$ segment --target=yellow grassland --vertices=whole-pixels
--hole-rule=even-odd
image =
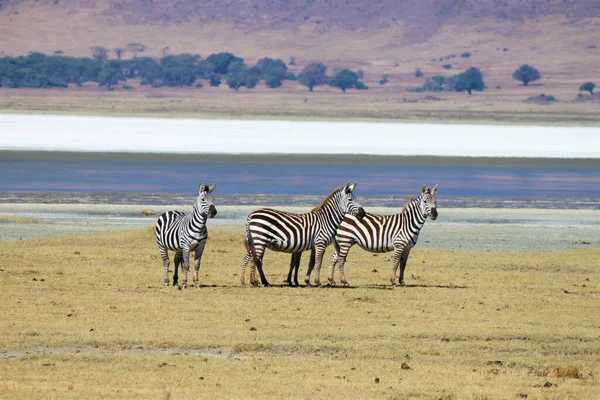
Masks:
[[[200,272],[202,288],[180,291],[162,286],[163,272],[151,228],[136,231],[0,243],[0,397],[5,398],[333,398],[468,399],[593,399],[600,393],[600,271],[597,264],[600,249],[546,253],[475,253],[414,249],[409,260],[405,288],[389,289],[390,254],[375,255],[353,248],[345,271],[352,287],[313,289],[281,287],[260,288],[240,287],[239,269],[244,250],[240,232],[211,231]],[[264,269],[272,283],[282,283],[287,273],[289,255],[267,252]],[[302,273],[309,257],[304,255]]]

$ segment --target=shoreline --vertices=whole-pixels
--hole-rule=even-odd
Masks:
[[[439,210],[439,218],[435,221],[427,221],[419,236],[419,247],[443,250],[477,252],[497,251],[514,253],[560,251],[577,249],[600,248],[600,210],[564,209],[456,208],[444,207]],[[74,236],[132,230],[147,230],[149,235],[153,234],[152,229],[159,215],[164,211],[176,209],[188,213],[193,205],[111,204],[14,204],[0,203],[0,241],[13,241],[64,236]],[[220,205],[217,217],[208,221],[208,231],[228,231],[239,232],[241,239],[246,216],[259,206],[247,205]],[[400,213],[401,207],[369,207],[367,211],[380,214]],[[279,206],[280,210],[298,213],[308,212],[313,207],[305,206]],[[152,209],[158,215],[142,216],[141,211],[147,208]]]

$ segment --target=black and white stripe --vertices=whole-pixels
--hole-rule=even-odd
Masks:
[[[243,285],[246,264],[250,261],[254,263],[251,269],[251,284],[257,284],[254,274],[254,265],[258,268],[262,284],[269,285],[262,268],[262,262],[266,248],[276,251],[297,254],[310,249],[315,249],[315,260],[316,272],[315,285],[320,286],[320,271],[322,259],[325,249],[333,240],[337,228],[346,212],[361,219],[365,212],[355,198],[353,193],[356,183],[352,185],[346,184],[343,188],[334,190],[321,204],[305,214],[297,214],[265,208],[254,211],[248,216],[246,224],[245,244],[248,252],[244,258],[242,264],[241,280]],[[310,287],[310,275],[313,268],[309,268],[304,282]],[[296,261],[293,256],[292,265]]]
[[[215,187],[214,183],[208,187],[201,183],[192,213],[188,214],[178,211],[167,211],[159,217],[156,226],[156,237],[165,270],[164,286],[169,286],[169,263],[168,250],[175,251],[174,262],[175,266],[173,280],[173,285],[177,286],[178,274],[178,264],[183,260],[184,277],[181,288],[185,288],[187,284],[188,273],[190,265],[189,256],[191,251],[195,249],[195,261],[194,284],[199,289],[198,275],[201,259],[208,236],[206,226],[207,217],[213,218],[217,213],[211,194]]]
[[[394,252],[391,280],[392,285],[395,286],[395,277],[396,271],[400,265],[399,285],[404,285],[404,273],[410,250],[417,244],[419,233],[428,216],[434,221],[438,216],[435,197],[438,188],[437,184],[433,189],[423,186],[421,194],[416,198],[411,199],[399,214],[389,215],[379,215],[368,213],[360,220],[349,214],[344,218],[337,230],[335,240],[336,250],[333,255],[328,278],[331,285],[336,284],[333,278],[333,273],[336,263],[339,267],[340,273],[340,279],[343,285],[348,285],[344,272],[344,266],[350,248],[356,243],[365,250],[376,253]]]

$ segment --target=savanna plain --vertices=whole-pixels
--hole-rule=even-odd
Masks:
[[[273,286],[256,288],[240,285],[240,263],[245,252],[241,232],[211,230],[200,273],[202,288],[181,290],[162,286],[163,270],[151,226],[143,229],[99,234],[0,242],[0,377],[0,398],[350,398],[445,399],[595,399],[600,392],[600,376],[599,249],[536,253],[465,252],[415,248],[408,261],[406,287],[390,289],[391,257],[387,254],[374,255],[356,248],[351,251],[346,270],[351,288],[291,288],[283,285],[290,255],[267,252],[265,270]],[[37,226],[36,220],[15,220],[10,222]],[[302,261],[301,274],[306,271],[307,254]],[[326,278],[327,263],[320,275]]]

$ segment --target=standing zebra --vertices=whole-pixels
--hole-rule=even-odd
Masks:
[[[245,230],[245,245],[248,252],[242,262],[241,278],[243,282],[247,262],[252,261],[251,272],[251,284],[257,284],[254,274],[254,265],[258,268],[262,284],[268,287],[269,283],[263,273],[262,262],[266,248],[276,251],[296,254],[314,248],[316,271],[315,285],[320,286],[320,269],[325,248],[333,241],[337,227],[346,213],[350,213],[359,219],[363,217],[364,211],[355,198],[353,193],[356,183],[352,185],[346,184],[343,188],[335,190],[325,198],[321,205],[304,214],[291,213],[265,208],[256,210],[248,215]],[[310,275],[313,269],[309,267],[305,281],[306,285],[310,287]],[[294,262],[294,256],[292,256],[292,265]]]
[[[215,187],[214,183],[208,187],[203,184],[199,185],[199,191],[191,215],[178,211],[167,211],[159,217],[156,226],[156,237],[165,270],[164,286],[169,286],[169,263],[168,250],[175,251],[174,261],[175,267],[172,285],[177,286],[178,276],[178,266],[183,260],[184,277],[181,288],[186,288],[190,263],[189,259],[190,251],[195,250],[195,270],[193,279],[195,286],[199,288],[198,276],[201,259],[208,235],[206,227],[207,217],[213,218],[217,213],[213,200],[212,193]]]
[[[332,255],[328,278],[330,285],[335,285],[333,274],[336,263],[339,267],[340,278],[343,285],[348,286],[344,271],[344,266],[350,248],[356,243],[365,250],[376,253],[394,251],[392,275],[390,280],[394,288],[396,271],[400,265],[399,285],[404,286],[404,273],[410,251],[417,243],[419,233],[429,215],[433,221],[438,217],[435,196],[439,185],[435,185],[433,189],[423,186],[421,194],[416,198],[411,198],[399,214],[389,215],[379,215],[368,213],[360,220],[348,214],[337,229],[335,240],[336,251]]]

